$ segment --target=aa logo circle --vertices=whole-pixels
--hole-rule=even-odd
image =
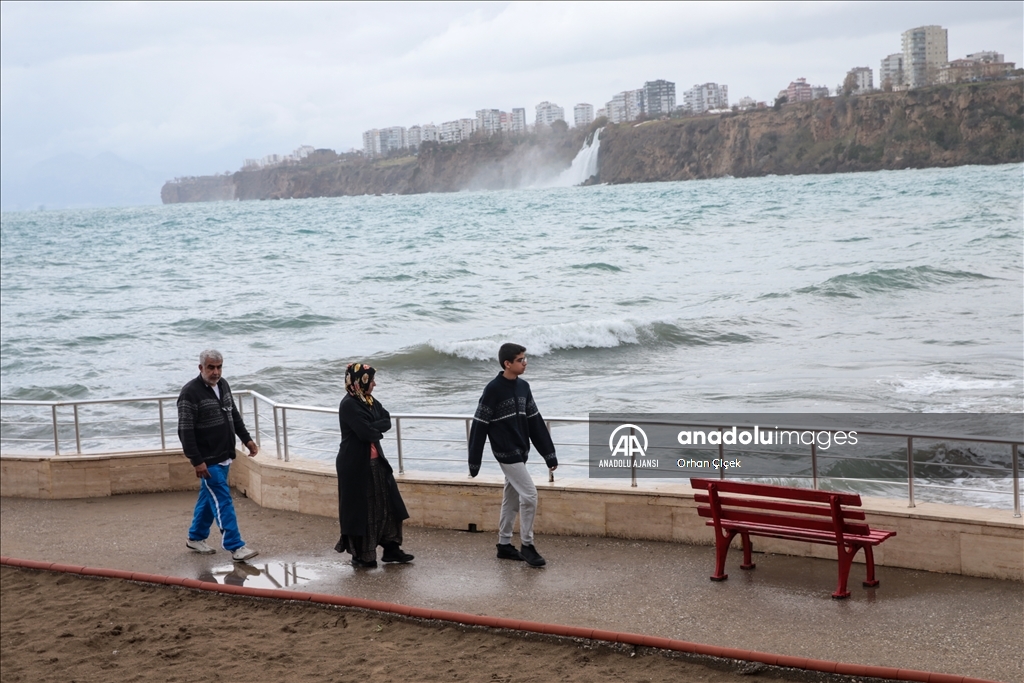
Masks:
[[[613,457],[618,455],[628,458],[645,458],[648,447],[648,438],[643,429],[633,424],[623,424],[616,428],[609,437],[609,448]]]

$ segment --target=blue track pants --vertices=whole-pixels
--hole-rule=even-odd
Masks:
[[[245,545],[239,531],[228,481],[229,466],[225,465],[208,465],[209,478],[200,480],[201,486],[198,499],[194,511],[194,516],[188,536],[189,540],[206,540],[210,534],[211,526],[215,521],[222,534],[222,543],[224,550],[233,551]]]

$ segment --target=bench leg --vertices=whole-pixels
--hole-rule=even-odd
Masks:
[[[837,590],[831,595],[835,599],[844,599],[850,597],[850,592],[847,587],[849,574],[851,569],[853,559],[859,547],[855,546],[848,548],[844,545],[838,547],[838,583]]]
[[[751,570],[755,568],[756,564],[752,562],[752,542],[751,544],[749,533],[744,531],[740,531],[743,550],[743,562],[740,566],[741,569],[746,570]]]
[[[715,573],[709,578],[713,581],[723,581],[727,579],[729,575],[724,572],[726,558],[731,542],[737,531],[731,531],[720,533],[716,531],[715,535],[716,547],[716,564]]]
[[[879,581],[875,577],[875,568],[873,556],[873,548],[870,546],[864,546],[864,549],[866,557],[866,579],[863,583],[863,587],[875,587],[879,585]]]

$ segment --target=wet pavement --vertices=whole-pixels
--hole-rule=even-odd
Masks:
[[[879,588],[862,589],[863,565],[855,565],[851,575],[852,598],[842,601],[830,599],[836,583],[835,561],[755,553],[756,571],[740,571],[737,553],[729,553],[729,581],[709,582],[714,560],[713,547],[589,537],[537,536],[536,545],[549,564],[536,570],[522,563],[495,559],[495,534],[406,527],[403,548],[417,556],[412,564],[356,571],[332,548],[337,540],[337,520],[263,508],[236,495],[236,505],[245,542],[261,552],[248,563],[232,563],[226,550],[204,556],[187,551],[184,544],[194,502],[193,493],[167,493],[56,501],[0,498],[0,554],[14,557],[189,577],[255,587],[292,588],[464,612],[647,634],[729,647],[864,664],[925,670],[1005,681],[1024,681],[1024,583],[878,567]],[[209,544],[220,545],[216,530]]]

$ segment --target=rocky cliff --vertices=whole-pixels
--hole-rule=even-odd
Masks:
[[[601,135],[596,183],[625,183],[786,174],[825,173],[1019,162],[1024,160],[1024,82],[1014,81],[934,87],[904,92],[830,98],[764,110],[608,126]],[[494,137],[453,145],[423,144],[419,155],[375,160],[321,150],[300,164],[167,182],[161,193],[164,203],[199,201],[296,198],[389,193],[404,194],[481,189],[507,189],[544,183],[569,166],[588,131],[557,130],[521,139]]]
[[[903,92],[831,98],[782,106],[779,110],[758,110],[729,114],[608,127],[602,134],[599,163],[599,183],[623,183],[683,180],[705,178],[841,172],[1019,162],[1024,160],[1024,83],[1011,82],[934,87]]]

